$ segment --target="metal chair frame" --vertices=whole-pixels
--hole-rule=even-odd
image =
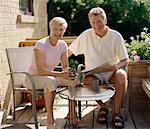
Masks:
[[[19,64],[17,63],[21,63],[23,64],[21,65],[26,65],[22,63],[24,63],[26,62],[26,58],[27,60],[31,60],[32,55],[31,55],[27,53],[33,53],[30,51],[33,51],[33,47],[24,47],[20,48],[20,47],[18,48],[7,48],[6,51],[8,62],[10,71],[9,75],[10,74],[12,85],[13,102],[13,120],[15,120],[15,110],[16,106],[15,93],[16,91],[15,86],[16,88],[15,82],[20,79],[19,78],[15,79],[15,75],[23,76],[21,75],[25,74],[24,79],[26,75],[29,79],[31,83],[32,87],[32,109],[34,120],[35,128],[38,129],[38,125],[36,109],[36,87],[35,83],[31,74],[27,72],[27,68],[25,69],[17,67],[15,71],[15,68],[12,67],[15,67]],[[26,54],[25,57],[24,62],[22,59],[20,60],[19,59],[22,58],[23,58],[22,56],[21,58],[22,54]],[[13,61],[13,58],[16,58],[16,61]],[[23,91],[27,91],[29,90],[24,88],[25,90]],[[24,90],[20,88],[21,92],[22,91]],[[18,59],[17,57],[20,57],[19,56],[21,57]],[[13,54],[15,55],[10,55]],[[12,57],[15,56],[16,56],[16,57]],[[24,85],[19,85],[22,86]],[[23,52],[25,53],[22,53]]]
[[[10,75],[11,79],[13,99],[13,120],[15,120],[15,112],[16,104],[15,95],[16,91],[26,92],[30,91],[28,92],[32,93],[32,111],[34,119],[35,128],[37,129],[39,128],[38,125],[37,115],[36,108],[36,103],[37,91],[44,91],[44,89],[36,89],[36,85],[34,81],[33,77],[28,71],[29,66],[32,59],[33,49],[34,48],[33,46],[29,46],[27,47],[9,48],[6,49],[6,52],[9,66],[10,72],[8,75]],[[25,77],[28,77],[31,83],[32,89],[29,89],[25,88]],[[61,86],[61,87],[58,86],[56,93],[59,93],[68,88],[65,86],[66,87]],[[22,88],[17,88],[17,86],[21,87]],[[60,70],[60,65],[59,68]],[[17,78],[16,76],[17,74]]]

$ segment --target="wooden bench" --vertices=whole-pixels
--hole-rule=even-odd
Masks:
[[[150,99],[150,79],[142,79],[142,87],[145,92],[148,96]]]
[[[37,41],[38,40],[27,40],[25,41],[20,41],[19,43],[19,47],[25,47],[30,46],[34,46]]]
[[[19,43],[19,47],[32,46],[36,45],[34,44],[41,38],[26,38],[26,40],[24,41],[20,41]],[[64,36],[63,39],[69,46],[77,37],[78,36]]]
[[[26,40],[38,40],[44,38],[42,37],[35,37],[31,38],[26,38]],[[63,39],[74,39],[78,36],[64,36]]]
[[[148,78],[144,79],[143,78],[141,84],[143,89],[149,98],[150,100],[150,65],[148,68]]]

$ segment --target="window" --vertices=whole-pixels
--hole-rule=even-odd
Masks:
[[[29,15],[33,16],[34,15],[33,10],[33,0],[19,0],[19,9],[21,13],[25,15]]]

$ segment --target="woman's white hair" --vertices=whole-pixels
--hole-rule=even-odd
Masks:
[[[102,20],[103,20],[106,25],[107,23],[107,19],[105,11],[101,8],[99,7],[94,7],[96,8],[92,8],[89,12],[88,14],[89,20],[91,16],[93,15],[97,16],[95,15],[99,15]]]
[[[61,25],[63,25],[66,29],[68,25],[65,19],[61,17],[54,17],[49,23],[50,31],[52,28],[52,27],[56,25],[56,26]]]

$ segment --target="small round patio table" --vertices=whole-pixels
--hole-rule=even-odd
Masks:
[[[71,100],[75,100],[77,103],[77,109],[78,107],[77,114],[77,118],[80,119],[81,119],[81,101],[93,101],[100,100],[105,103],[106,102],[112,98],[114,96],[115,92],[115,88],[110,84],[104,85],[100,85],[96,88],[94,88],[95,90],[88,88],[87,88],[82,84],[79,85],[75,87],[69,87],[68,89],[61,92],[59,93],[60,97],[66,99]],[[92,128],[93,129],[94,127],[94,111],[93,111]],[[74,108],[72,107],[73,105],[71,104],[69,108]],[[108,124],[106,125],[107,127],[108,129]]]

